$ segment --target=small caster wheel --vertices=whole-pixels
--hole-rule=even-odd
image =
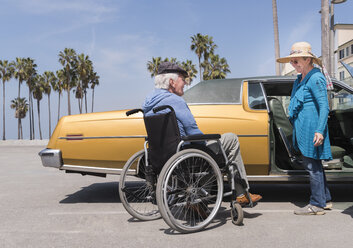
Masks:
[[[241,225],[243,224],[243,220],[244,216],[243,210],[240,204],[233,200],[231,208],[231,213],[232,223],[235,225]]]

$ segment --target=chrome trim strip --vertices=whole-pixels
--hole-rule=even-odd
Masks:
[[[74,140],[92,139],[107,139],[124,138],[146,138],[147,136],[140,135],[137,135],[133,136],[103,136],[87,137],[76,136],[74,137],[59,137],[59,139]]]
[[[190,106],[205,105],[242,105],[242,103],[225,102],[224,102],[219,102],[221,103],[188,103],[186,104]]]
[[[248,180],[252,182],[261,181],[278,182],[282,181],[283,182],[291,182],[289,181],[297,182],[299,181],[304,182],[309,180],[309,176],[307,175],[302,175],[298,176],[294,175],[261,175],[259,176],[247,176]]]
[[[246,176],[250,182],[274,182],[272,183],[279,182],[309,182],[309,175],[257,175],[259,176],[253,175],[255,176]],[[66,170],[82,172],[89,172],[107,174],[120,175],[123,169],[109,168],[102,168],[85,166],[71,165],[64,165],[59,169]],[[342,176],[331,175],[326,172],[327,181],[353,181],[353,176]],[[127,175],[136,175],[138,171],[134,170],[129,170]],[[224,176],[225,181],[227,181],[227,175]]]
[[[111,174],[120,175],[122,171],[122,167],[121,169],[113,168],[95,167],[85,166],[73,165],[69,165],[65,164],[59,169],[66,170],[84,172],[89,172],[107,174]],[[130,172],[128,172],[128,175],[134,175],[136,174],[136,170],[130,170]]]
[[[247,176],[248,180],[252,182],[303,182],[309,182],[309,175],[261,175],[259,176]],[[327,181],[332,182],[342,182],[353,181],[353,176],[344,176],[340,175],[336,176],[337,175],[331,175],[327,173],[326,174]]]
[[[81,137],[77,136],[73,137],[59,137],[59,139],[74,140],[92,139],[108,139],[125,138],[145,138],[148,136],[137,135],[135,136],[105,136],[87,137]],[[239,137],[268,137],[268,135],[236,135]]]
[[[237,134],[238,137],[268,137],[268,135],[239,135]]]

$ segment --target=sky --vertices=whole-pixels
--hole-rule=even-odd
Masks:
[[[19,57],[31,57],[38,66],[38,73],[58,70],[62,68],[57,55],[66,48],[72,48],[78,53],[89,55],[95,70],[100,77],[100,85],[96,87],[94,112],[134,108],[140,107],[146,95],[153,90],[153,80],[145,65],[154,57],[175,57],[180,61],[191,60],[198,66],[197,56],[190,48],[192,36],[198,33],[211,36],[218,47],[214,52],[227,59],[231,71],[227,78],[275,75],[275,61],[272,0],[180,0],[176,1],[166,0],[0,0],[0,26],[1,34],[0,59],[12,61]],[[280,49],[281,56],[288,56],[292,43],[299,41],[306,41],[311,43],[314,55],[321,56],[321,0],[277,0]],[[6,83],[5,111],[6,119],[6,139],[17,139],[17,121],[14,117],[15,111],[9,107],[11,100],[17,97],[18,82],[15,78]],[[335,23],[353,23],[353,0],[349,0],[344,3],[335,5]],[[43,138],[48,139],[48,101],[46,95],[40,103],[41,121]],[[58,95],[55,91],[51,95],[52,129],[56,124]],[[24,140],[29,138],[29,115],[22,120]],[[67,115],[67,93],[63,92],[60,116]],[[74,115],[79,113],[77,100],[71,97],[71,110]],[[24,83],[21,87],[21,97],[28,97],[28,87]],[[0,134],[2,139],[2,82],[0,92],[1,110]],[[36,131],[36,138],[39,138],[37,110],[35,111]],[[91,90],[88,96],[89,107],[91,103]],[[193,85],[200,81],[196,78]]]

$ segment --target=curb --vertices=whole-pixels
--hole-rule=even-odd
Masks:
[[[4,140],[6,141],[0,140],[0,146],[46,146],[48,144],[49,140],[47,139],[45,140]]]

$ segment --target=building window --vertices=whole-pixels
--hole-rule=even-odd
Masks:
[[[339,59],[345,58],[344,57],[344,49],[343,49],[339,51]]]
[[[351,46],[351,54],[353,54],[353,43]]]
[[[349,56],[349,47],[347,47],[346,50],[346,56]]]
[[[339,72],[339,76],[341,81],[344,80],[344,71],[340,71],[342,72]]]

